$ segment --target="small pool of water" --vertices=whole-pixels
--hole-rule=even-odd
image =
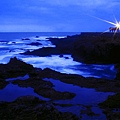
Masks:
[[[29,75],[27,73],[25,76],[21,76],[14,78],[8,78],[5,80],[10,82],[16,80],[25,80],[29,79]]]
[[[73,99],[67,100],[58,100],[54,101],[54,103],[63,104],[72,104],[72,106],[66,107],[56,106],[56,108],[62,112],[71,112],[77,115],[78,116],[80,116],[80,110],[82,110],[86,109],[86,106],[91,106],[92,111],[96,114],[99,114],[99,116],[95,116],[91,117],[84,114],[82,116],[82,120],[106,120],[106,116],[101,112],[103,111],[99,108],[98,104],[103,101],[106,100],[109,95],[114,95],[114,93],[112,92],[98,92],[94,89],[90,88],[85,88],[81,87],[71,84],[67,84],[62,82],[58,80],[45,78],[44,80],[49,81],[53,83],[54,87],[55,90],[63,92],[67,91],[68,92],[75,93],[76,95]]]
[[[53,83],[54,87],[55,90],[63,92],[67,91],[68,92],[75,93],[76,95],[73,99],[67,100],[57,100],[56,102],[60,103],[64,103],[63,102],[67,104],[78,104],[91,105],[95,105],[105,100],[106,100],[109,95],[113,95],[115,93],[111,92],[99,92],[92,88],[86,88],[78,86],[72,84],[68,84],[64,83],[59,80],[45,78],[44,80],[49,81]]]
[[[29,87],[25,88],[24,86],[24,88],[22,87],[17,86],[19,85],[15,85],[11,83],[7,85],[4,89],[0,90],[0,101],[6,101],[10,102],[15,100],[16,99],[21,96],[32,95],[37,97],[41,99],[47,101],[51,99],[45,98],[35,93],[33,88]]]

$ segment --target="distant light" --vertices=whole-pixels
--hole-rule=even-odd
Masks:
[[[117,28],[120,28],[120,22],[117,22],[116,25]]]
[[[120,29],[120,21],[118,22],[117,19],[115,18],[115,23],[107,20],[102,19],[95,16],[90,16],[93,17],[97,19],[106,22],[115,26],[114,27],[116,27],[116,31],[117,31],[117,29]],[[114,17],[116,17],[114,16]],[[107,31],[108,31],[108,30]]]

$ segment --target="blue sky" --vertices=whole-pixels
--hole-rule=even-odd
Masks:
[[[115,22],[114,16],[114,14],[118,21],[120,20],[120,1],[118,0],[6,0],[2,1],[2,0],[0,2],[0,32],[82,32],[91,31],[95,32],[102,31],[106,31],[111,25],[107,23],[97,19],[91,16],[94,16],[107,20],[114,22]]]

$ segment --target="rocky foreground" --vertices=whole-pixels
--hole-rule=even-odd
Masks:
[[[23,54],[29,54],[41,56],[48,56],[54,54],[59,54],[62,58],[62,54],[71,54],[76,61],[82,61],[88,63],[99,63],[106,64],[110,63],[114,64],[117,70],[117,74],[115,80],[111,80],[92,78],[85,78],[79,75],[72,75],[60,73],[51,69],[47,68],[43,70],[34,68],[32,65],[25,63],[21,61],[16,58],[11,58],[8,64],[0,64],[0,89],[4,88],[11,82],[18,85],[22,87],[29,87],[33,88],[36,93],[46,98],[50,98],[50,101],[48,102],[41,100],[39,98],[32,96],[25,96],[18,98],[12,102],[0,102],[0,118],[3,120],[11,119],[14,120],[26,119],[33,120],[33,119],[38,120],[75,120],[82,119],[77,117],[71,113],[63,113],[59,111],[55,108],[57,106],[52,101],[54,100],[62,100],[71,99],[75,97],[74,93],[65,92],[61,92],[54,90],[52,82],[42,80],[45,78],[52,78],[70,84],[76,85],[81,87],[92,88],[96,89],[97,91],[110,92],[115,92],[116,94],[112,96],[108,97],[108,99],[99,105],[102,109],[108,120],[119,120],[120,118],[120,81],[120,44],[120,34],[113,35],[112,33],[107,33],[103,34],[99,33],[83,33],[80,35],[70,36],[61,39],[57,38],[49,38],[49,40],[57,46],[54,48],[43,48],[30,52],[29,51]],[[26,80],[19,80],[7,81],[6,78],[13,78],[26,75],[27,73],[30,77]],[[85,113],[91,115],[95,115],[91,111],[89,107]]]
[[[23,96],[16,99],[16,100],[10,103],[6,102],[0,102],[0,119],[3,120],[78,120],[78,118],[74,115],[71,113],[66,113],[68,112],[63,113],[58,111],[54,106],[52,103],[50,103],[43,101],[36,97],[32,96]]]
[[[108,118],[111,117],[111,118],[116,115],[116,111],[115,113],[111,110],[120,108],[119,104],[116,105],[116,102],[119,101],[120,95],[119,97],[120,85],[120,81],[118,80],[109,80],[90,78],[85,78],[79,75],[75,75],[63,74],[52,70],[47,68],[43,70],[39,69],[33,68],[33,66],[25,63],[21,61],[16,58],[11,58],[10,62],[7,64],[0,64],[0,77],[1,75],[0,84],[0,89],[2,89],[11,82],[18,85],[22,87],[32,87],[36,93],[52,100],[48,102],[39,99],[39,98],[32,96],[24,96],[16,99],[15,101],[11,102],[0,102],[0,118],[3,119],[29,119],[33,119],[33,118],[37,120],[39,119],[44,120],[72,120],[76,120],[80,119],[73,114],[71,113],[64,113],[60,112],[54,107],[57,105],[52,102],[54,100],[61,100],[70,99],[74,97],[75,95],[74,93],[64,92],[60,92],[53,89],[53,86],[51,82],[42,80],[45,78],[52,78],[57,80],[58,79],[63,82],[70,84],[73,84],[79,86],[91,88],[94,88],[99,91],[106,91],[115,92],[119,95],[118,96],[114,98],[114,96],[110,97],[110,103],[109,100],[105,102],[100,104],[100,106],[105,110],[103,110],[105,114],[106,114]],[[20,80],[6,81],[6,78],[12,78],[23,75],[27,75],[25,74],[29,74],[29,78],[26,80]],[[85,113],[89,115],[90,114],[94,115],[95,114],[89,111],[92,111],[87,108],[88,109]],[[113,115],[110,113],[114,113]]]
[[[0,64],[0,77],[1,75],[0,84],[0,89],[2,89],[10,83],[17,84],[20,86],[25,87],[32,87],[36,93],[52,100],[59,100],[70,99],[74,97],[75,95],[75,94],[67,92],[60,92],[53,89],[53,84],[50,82],[42,80],[42,76],[39,75],[39,72],[40,74],[42,70],[33,68],[33,66],[25,63],[21,61],[16,58],[11,58],[10,62],[7,64]],[[24,97],[17,98],[15,101],[11,102],[0,102],[0,119],[2,120],[6,120],[10,119],[14,120],[18,119],[17,120],[25,119],[23,120],[61,120],[78,120],[78,118],[74,115],[71,113],[63,113],[58,111],[55,107],[52,102],[47,102],[39,99],[39,98],[32,96],[22,96]],[[13,78],[24,75],[28,74],[29,74],[30,77],[26,80],[23,81],[23,80],[8,81],[5,79],[9,78]]]

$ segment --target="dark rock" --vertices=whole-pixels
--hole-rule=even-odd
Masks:
[[[81,116],[83,114],[85,114],[89,116],[100,116],[100,115],[93,112],[91,108],[91,106],[87,106],[86,109],[80,111]]]
[[[49,38],[50,41],[55,45],[56,45],[56,49],[57,47],[62,53],[63,54],[72,54],[74,46],[74,41],[79,38],[79,35],[74,35],[69,37],[63,38]]]
[[[26,45],[31,45],[36,46],[43,45],[41,43],[37,42],[33,42],[29,44]]]
[[[61,92],[57,91],[52,88],[53,86],[53,84],[51,82],[42,80],[39,76],[35,76],[37,77],[32,77],[27,80],[23,81],[21,80],[17,80],[12,82],[13,84],[17,84],[22,87],[32,87],[36,93],[43,96],[47,98],[49,98],[53,100],[58,100],[62,99],[60,100],[66,99],[70,99],[74,97],[75,95],[75,94],[67,92]]]
[[[114,95],[108,97],[108,99],[98,105],[102,106],[100,107],[111,108],[119,108],[120,110],[120,101],[119,103],[120,99],[120,93],[118,93]]]
[[[7,82],[2,79],[0,79],[0,89],[1,89],[5,88],[8,84],[8,82]]]
[[[45,47],[41,48],[37,50],[35,50],[31,52],[29,51],[22,54],[28,55],[32,55],[43,56],[49,56],[54,55],[61,54],[61,50],[60,52],[57,48],[49,47]]]
[[[31,40],[28,38],[22,38],[22,40]]]
[[[120,80],[120,64],[116,64],[115,67],[117,71],[116,75],[115,80]],[[117,85],[120,86],[120,84]]]
[[[43,89],[41,88],[46,89],[44,88],[48,89],[53,87],[53,84],[51,82],[42,80],[41,78],[36,77],[32,77],[24,81],[20,80],[16,80],[11,83],[16,84],[17,84],[22,87],[31,87],[35,89],[39,88]]]
[[[40,72],[39,75],[43,78],[51,78],[62,81],[63,82],[70,84],[72,84],[83,87],[90,88],[94,88],[98,91],[111,92],[119,92],[120,90],[120,81],[118,80],[110,80],[98,78],[94,78],[90,77],[86,78],[79,75],[72,74],[68,74],[62,73],[52,70],[48,68],[46,68]]]
[[[62,53],[59,57],[63,57]]]
[[[103,112],[106,116],[108,120],[119,120],[120,118],[120,101],[119,103],[120,99],[120,92],[112,96],[109,96],[108,99],[98,105],[103,109]]]
[[[28,55],[33,55],[44,56],[48,56],[62,54],[71,54],[73,50],[73,43],[75,39],[79,37],[79,35],[74,35],[76,36],[72,36],[67,38],[58,39],[60,38],[48,38],[49,40],[50,41],[55,45],[57,46],[54,48],[50,47],[46,47],[36,50],[35,50],[31,52],[26,52],[23,54]]]
[[[69,57],[64,57],[65,59],[69,59]]]
[[[24,104],[29,105],[27,104],[31,105],[43,103],[45,103],[45,101],[41,100],[38,98],[34,96],[28,95],[27,96],[23,96],[16,99],[15,102],[18,104]]]
[[[25,62],[19,60],[15,57],[16,58],[11,58],[8,64],[1,64],[0,67],[0,75],[1,79],[0,83],[1,83],[0,87],[1,89],[5,87],[8,83],[6,82],[5,81],[6,78],[9,78],[16,77],[24,75],[29,74],[30,78],[24,81],[20,80],[16,80],[12,82],[15,84],[18,84],[19,86],[26,87],[31,87],[35,90],[34,91],[43,96],[48,98],[55,99],[70,99],[74,97],[75,95],[75,94],[67,92],[62,92],[56,91],[52,88],[53,86],[51,82],[45,81],[42,80],[44,74],[43,73],[41,69],[36,69],[32,67],[34,66],[25,63]]]
[[[60,92],[55,90],[51,88],[44,88],[40,89],[42,88],[39,88],[35,89],[35,92],[47,98],[51,98],[53,100],[62,100],[71,99],[75,97],[75,94],[74,93],[64,92]]]
[[[53,105],[57,106],[66,107],[70,107],[74,105],[72,104],[63,104],[65,103],[61,104],[57,103],[53,103]]]
[[[115,35],[112,33],[105,33],[103,34],[99,32],[97,33],[93,32],[89,33],[88,32],[86,33],[82,33],[79,35],[67,36],[69,37],[63,38],[49,38],[49,40],[57,47],[53,48],[44,48],[30,52],[26,52],[25,54],[35,55],[42,56],[48,56],[56,54],[71,54],[74,59],[74,60],[82,62],[91,63],[120,63],[120,52],[119,54],[120,48],[120,33],[116,33]]]
[[[116,37],[116,39],[113,38],[113,34],[109,33],[103,33],[105,34],[97,33],[81,33],[80,38],[73,43],[74,47],[72,55],[74,59],[74,60],[78,61],[82,61],[88,63],[120,63],[120,52],[119,54],[120,48],[120,44],[119,39],[120,41],[120,35],[119,33],[115,35]]]
[[[16,57],[12,58],[11,58],[8,64],[0,64],[0,77],[4,79],[9,78],[21,76],[26,75],[28,73],[32,72],[34,70],[33,66],[22,61],[17,59]]]
[[[39,38],[39,36],[36,36],[36,38]]]
[[[37,98],[38,97],[30,96],[24,96],[22,97],[21,97],[10,103],[5,102],[1,102],[0,105],[0,116],[1,120],[6,120],[10,119],[15,120],[22,120],[20,119],[25,120],[78,120],[78,119],[74,114],[70,113],[63,113],[58,111],[52,103],[48,103]]]

